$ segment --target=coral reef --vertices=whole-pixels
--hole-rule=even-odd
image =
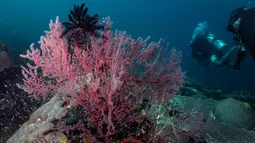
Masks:
[[[191,80],[186,79],[186,83],[189,83],[189,92],[185,86],[185,83],[179,93],[189,93],[196,91],[196,93],[190,94],[182,94],[177,95],[169,101],[168,106],[164,107],[160,107],[155,104],[151,105],[146,111],[147,116],[154,115],[158,115],[157,123],[153,125],[148,122],[142,124],[140,131],[137,135],[143,138],[143,139],[150,138],[146,132],[152,134],[157,134],[160,130],[162,134],[169,130],[162,130],[161,131],[162,127],[173,126],[178,130],[176,131],[179,135],[177,139],[175,135],[167,134],[171,138],[172,142],[181,143],[189,143],[200,140],[200,142],[204,142],[213,143],[218,142],[216,143],[234,142],[239,143],[243,142],[248,143],[252,143],[255,139],[255,133],[252,131],[248,131],[234,126],[228,122],[222,123],[218,120],[219,116],[215,115],[214,111],[218,104],[224,103],[225,101],[232,100],[227,97],[225,99],[221,99],[213,97],[209,98],[200,91],[203,90],[207,90],[206,94],[218,92],[211,89],[206,89],[201,86],[196,82]],[[59,95],[57,98],[55,97],[51,100],[51,104],[47,103],[47,106],[43,106],[38,109],[32,116],[29,120],[33,119],[33,122],[30,121],[30,124],[36,124],[34,121],[43,110],[47,110],[45,113],[54,108],[55,104],[55,98],[60,104],[56,105],[61,105],[63,102]],[[55,129],[51,132],[47,132],[44,136],[45,138],[49,136],[61,136],[60,131],[64,133],[67,127],[70,129],[71,127],[67,126],[61,131],[53,121],[50,125],[51,129]],[[84,112],[85,117],[81,117],[79,114],[73,114],[70,108],[67,114],[71,114],[70,118],[74,116],[79,117],[78,119],[71,118],[76,124],[80,118],[86,118],[86,114]],[[187,118],[182,118],[181,122],[175,122],[176,118],[172,118],[177,115],[183,117],[189,117]],[[89,141],[94,140],[88,136],[81,136],[80,141],[84,140]],[[17,133],[13,135],[12,139],[15,138],[18,133],[24,131],[24,128],[21,128]],[[183,129],[193,131],[188,134],[183,132],[179,129]],[[71,137],[68,137],[69,141],[74,140],[74,136],[73,132]],[[127,139],[122,142],[135,141],[134,139]],[[59,106],[62,111],[66,111],[63,106]],[[221,91],[222,95],[225,95],[224,91]],[[195,116],[198,112],[201,116]],[[211,118],[214,118],[214,120],[207,120]],[[25,123],[22,127],[29,124]],[[201,134],[194,135],[194,133],[199,133]],[[148,126],[150,130],[146,130]],[[55,124],[53,128],[52,123]],[[141,127],[137,125],[138,129]],[[135,142],[142,142],[137,140]],[[47,114],[43,114],[44,117]],[[57,119],[56,117],[51,119]],[[56,130],[58,135],[53,135],[57,133]],[[239,103],[240,102],[234,101],[235,102]],[[81,113],[80,111],[77,113]],[[76,129],[79,127],[75,127]],[[69,135],[65,135],[64,137]]]
[[[168,44],[161,39],[157,42],[148,42],[150,37],[144,40],[140,37],[136,40],[125,32],[117,31],[111,31],[112,22],[109,17],[103,19],[99,22],[98,15],[91,16],[87,15],[88,8],[83,3],[80,7],[75,5],[69,16],[70,23],[60,23],[58,16],[55,22],[50,22],[50,31],[46,31],[39,41],[40,46],[39,50],[32,43],[26,55],[20,56],[31,61],[22,67],[23,82],[16,85],[37,100],[48,101],[34,112],[26,122],[6,142],[11,143],[78,142],[104,142],[109,143],[113,142],[160,143],[170,142],[172,143],[239,142],[252,143],[255,139],[255,133],[247,130],[255,128],[252,120],[255,114],[253,104],[248,102],[255,100],[253,96],[235,93],[227,93],[204,88],[199,84],[187,78],[184,83],[184,74],[180,66],[182,56],[180,52],[175,49],[168,50]],[[72,42],[65,35],[78,29],[86,36]],[[7,110],[9,103],[3,103],[1,107]],[[94,34],[97,29],[101,36]],[[96,25],[99,23],[105,26]]]

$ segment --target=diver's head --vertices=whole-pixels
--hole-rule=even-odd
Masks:
[[[229,17],[228,23],[227,30],[235,34],[239,27],[240,23],[241,20],[244,15],[248,9],[249,8],[243,7],[239,8],[238,8],[232,11]]]

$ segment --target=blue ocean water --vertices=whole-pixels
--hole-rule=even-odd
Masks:
[[[231,45],[232,43],[232,35],[226,29],[227,22],[229,13],[235,8],[245,6],[254,8],[255,4],[252,0],[177,0],[91,0],[85,0],[89,8],[89,13],[93,14],[98,12],[101,17],[110,16],[114,22],[113,28],[126,31],[135,37],[144,37],[151,36],[154,41],[160,38],[164,38],[171,43],[171,45],[183,51],[183,61],[182,66],[184,71],[186,71],[188,76],[193,78],[207,87],[232,91],[235,90],[242,90],[254,92],[255,70],[255,62],[248,55],[240,70],[236,70],[220,67],[216,67],[204,68],[191,58],[191,50],[188,44],[191,39],[191,35],[193,30],[199,22],[206,21],[208,22],[210,30],[220,39]],[[23,53],[29,48],[30,43],[39,41],[39,38],[48,27],[49,19],[55,19],[58,15],[61,21],[66,21],[69,11],[73,8],[73,4],[78,4],[83,2],[84,0],[27,0],[23,1],[17,0],[2,1],[0,3],[0,41],[11,47],[16,54]]]

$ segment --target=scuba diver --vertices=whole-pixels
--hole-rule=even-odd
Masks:
[[[235,42],[233,46],[229,46],[222,41],[216,38],[213,34],[208,31],[208,27],[207,22],[199,23],[193,33],[192,39],[190,43],[190,47],[192,48],[192,57],[198,61],[201,64],[207,67],[209,64],[213,64],[217,66],[226,66],[231,67],[236,69],[240,69],[242,62],[246,55],[248,50],[255,61],[255,8],[246,8],[244,7],[235,9],[230,15],[228,23],[227,30],[233,33]],[[237,50],[237,55],[235,61],[230,60],[230,55]]]

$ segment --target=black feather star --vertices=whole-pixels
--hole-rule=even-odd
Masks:
[[[80,41],[76,38],[81,38],[81,37],[85,38],[87,37],[86,35],[90,34],[96,36],[101,36],[96,32],[99,30],[103,30],[104,28],[104,26],[98,24],[99,19],[99,15],[97,14],[96,14],[92,16],[88,15],[88,8],[87,6],[86,8],[84,3],[79,6],[74,5],[74,9],[70,11],[70,12],[69,16],[68,14],[69,22],[63,22],[62,24],[64,27],[65,28],[63,32],[60,37],[65,37],[69,40],[74,39]]]

